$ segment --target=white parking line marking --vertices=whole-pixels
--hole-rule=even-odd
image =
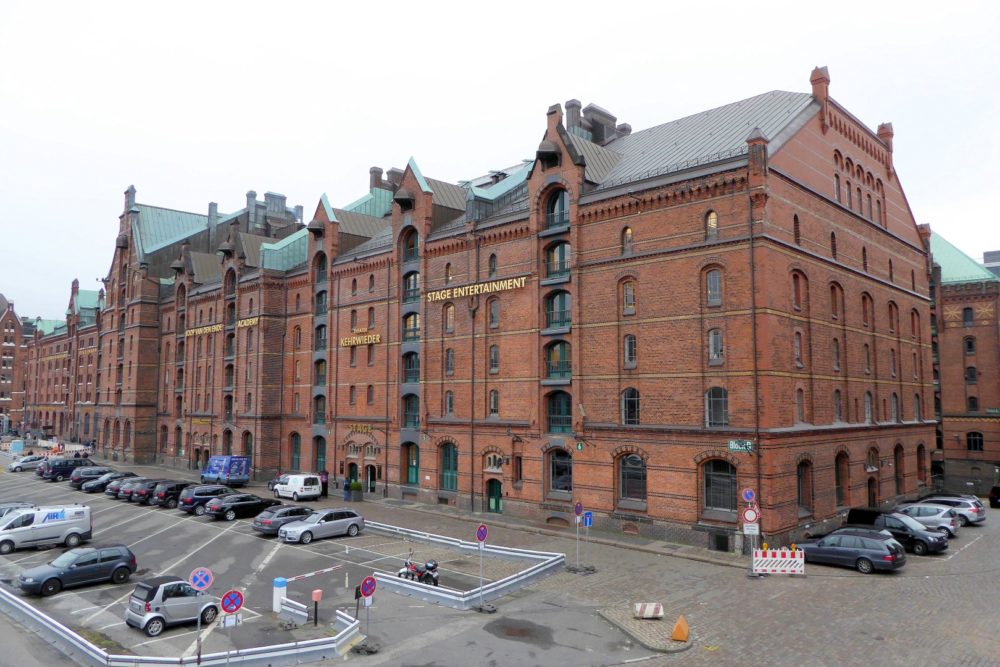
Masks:
[[[964,550],[981,539],[984,535],[979,535],[970,542],[964,545],[954,552],[945,557],[944,560],[949,560],[955,556],[959,554]]]
[[[189,635],[198,633],[196,629],[191,631],[185,632],[177,634],[169,634],[153,639],[152,639],[136,644],[132,647],[133,649],[141,646],[145,646],[153,643],[167,639],[172,639]]]
[[[153,533],[139,539],[127,545],[130,549],[134,547],[138,544],[144,541],[171,529],[176,528],[177,523],[171,523],[165,527]]]
[[[100,605],[89,606],[71,611],[70,613],[75,614],[81,613],[95,609],[100,608]]]

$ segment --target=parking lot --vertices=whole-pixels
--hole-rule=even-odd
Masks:
[[[411,542],[365,530],[357,536],[318,540],[306,545],[280,543],[275,537],[261,536],[251,528],[251,518],[227,522],[156,507],[140,506],[97,494],[85,494],[68,487],[66,483],[45,482],[31,472],[5,473],[0,481],[0,501],[21,500],[51,505],[81,502],[92,508],[94,535],[91,544],[125,544],[136,554],[139,569],[130,582],[119,586],[110,584],[72,589],[49,598],[31,598],[35,604],[68,626],[81,629],[92,640],[113,650],[123,649],[139,654],[177,655],[193,653],[197,632],[194,625],[176,627],[153,639],[124,624],[123,615],[135,581],[168,573],[186,579],[195,567],[209,567],[216,577],[208,592],[220,598],[226,590],[239,589],[245,594],[242,626],[224,630],[213,624],[202,632],[203,651],[224,650],[231,644],[241,647],[288,641],[294,637],[280,629],[271,611],[273,578],[288,578],[336,566],[334,571],[289,582],[288,597],[312,607],[310,593],[316,588],[324,591],[319,620],[331,619],[335,608],[355,608],[354,589],[373,570],[396,572],[411,548],[417,561],[438,559],[442,586],[462,590],[478,587],[478,559],[447,548]],[[24,569],[46,562],[65,549],[58,547],[50,549],[24,549],[0,558],[0,577],[8,582]],[[387,594],[378,596],[376,619],[408,605],[409,599]],[[486,580],[504,577],[522,568],[522,564],[489,559]],[[316,508],[336,506],[335,502],[305,504]],[[431,605],[424,614],[446,613]],[[300,639],[310,637],[308,628],[297,632]]]

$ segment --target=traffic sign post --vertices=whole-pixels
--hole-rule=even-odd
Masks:
[[[749,488],[744,488],[741,493],[742,499],[747,503],[753,503],[755,499],[755,493],[753,489]]]
[[[244,596],[240,591],[233,589],[226,592],[221,599],[222,610],[229,614],[236,613],[244,605]]]
[[[189,581],[193,588],[199,591],[203,591],[209,588],[214,581],[214,576],[210,569],[206,567],[197,567],[190,574]],[[200,665],[201,653],[201,614],[199,614],[197,620],[196,632],[197,632],[197,660]]]
[[[575,522],[576,530],[576,567],[578,571],[580,567],[579,550],[579,530],[581,522],[581,517],[584,510],[581,502],[576,502],[574,506],[574,512],[576,516]]]
[[[476,537],[479,543],[480,567],[479,579],[480,601],[480,607],[483,608],[485,607],[483,592],[483,582],[484,578],[483,573],[483,561],[485,544],[488,534],[488,527],[484,524],[480,524],[477,529],[476,533]]]
[[[364,578],[360,587],[359,588],[361,595],[365,598],[366,616],[366,623],[365,634],[370,635],[370,608],[372,604],[372,598],[377,586],[377,582],[375,578],[369,575]]]
[[[592,525],[593,521],[593,511],[587,511],[583,513],[583,523],[585,530],[585,560],[589,561],[589,529]]]

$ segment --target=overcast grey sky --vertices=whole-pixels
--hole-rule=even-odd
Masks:
[[[141,203],[204,213],[211,200],[225,213],[243,207],[247,190],[284,192],[290,205],[304,204],[307,221],[324,191],[337,207],[366,193],[369,167],[403,167],[412,154],[426,176],[455,182],[532,157],[544,129],[547,106],[574,98],[598,104],[637,130],[774,89],[809,92],[809,73],[816,64],[830,67],[832,96],[872,129],[889,120],[895,126],[894,162],[917,222],[927,223],[974,258],[1000,246],[996,177],[1000,170],[1000,73],[1000,3],[828,3],[516,2],[120,2],[4,2],[0,6],[0,288],[24,316],[63,317],[73,277],[92,290],[109,269],[125,188],[134,183]]]

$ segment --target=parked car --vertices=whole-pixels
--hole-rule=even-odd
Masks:
[[[989,503],[991,508],[1000,508],[1000,485],[992,487],[989,493]]]
[[[969,495],[945,495],[939,494],[920,499],[921,503],[931,503],[950,506],[956,511],[963,526],[985,522],[988,517],[984,506],[978,497]]]
[[[233,486],[241,486],[249,483],[250,469],[250,457],[245,456],[219,455],[210,457],[205,468],[201,470],[200,475],[201,484],[205,484],[213,482]]]
[[[113,469],[109,467],[93,466],[83,466],[75,469],[71,474],[69,480],[69,486],[78,489],[87,481],[93,480],[109,472],[113,472]]]
[[[840,528],[821,538],[798,543],[798,548],[804,552],[805,561],[810,562],[853,567],[863,574],[868,574],[876,570],[892,571],[904,567],[906,560],[905,552],[902,545],[890,535],[884,532],[870,529]]]
[[[9,513],[17,509],[32,507],[36,507],[35,503],[20,501],[9,501],[0,503],[0,520]]]
[[[255,517],[267,508],[282,504],[278,500],[260,497],[252,494],[234,493],[209,500],[206,504],[206,513],[217,519],[223,519],[227,521],[232,521],[238,517]]]
[[[34,507],[16,509],[10,512],[0,520],[0,554],[6,555],[18,548],[56,545],[62,544],[69,548],[75,548],[92,537],[92,516],[90,506],[75,504],[73,505]]]
[[[27,455],[16,458],[8,465],[8,469],[12,472],[21,472],[25,470],[35,470],[46,461],[47,457],[40,455]]]
[[[92,459],[76,458],[57,458],[55,459],[49,459],[42,470],[42,478],[48,480],[53,480],[57,482],[61,482],[69,478],[75,469],[86,466],[90,467],[92,466],[96,467],[96,463]]]
[[[284,484],[287,480],[290,475],[289,473],[284,473],[268,481],[267,484],[268,490],[273,492],[274,489],[277,484]]]
[[[327,509],[317,510],[303,520],[291,522],[280,527],[278,534],[280,540],[287,542],[308,544],[315,539],[343,535],[356,536],[364,527],[364,518],[352,509],[344,508],[340,509]]]
[[[948,548],[948,536],[938,531],[929,531],[921,524],[909,516],[896,512],[889,512],[868,508],[855,508],[848,511],[846,527],[870,527],[887,530],[901,544],[908,550],[918,555],[943,551]]]
[[[313,509],[295,505],[279,505],[264,510],[254,518],[251,527],[255,530],[265,535],[277,535],[282,526],[291,522],[303,520],[313,513]]]
[[[113,498],[121,499],[125,499],[126,496],[122,494],[122,491],[134,483],[144,481],[148,478],[137,476],[136,477],[124,478],[110,482],[105,490],[105,494]],[[129,491],[130,496],[131,491]]]
[[[131,485],[130,495],[125,499],[138,504],[150,504],[157,486],[164,482],[168,482],[171,480],[157,479],[149,479]],[[125,493],[124,487],[119,493]]]
[[[173,509],[177,507],[180,494],[185,488],[195,485],[195,482],[174,480],[165,480],[157,484],[149,500],[149,504]]]
[[[957,513],[950,507],[943,505],[927,503],[911,503],[898,506],[897,511],[914,519],[929,529],[940,530],[948,533],[949,537],[955,537],[959,531],[960,522]]]
[[[297,502],[302,499],[306,499],[310,498],[317,499],[321,496],[322,488],[320,480],[318,475],[308,474],[290,474],[283,483],[279,483],[274,486],[273,491],[275,498],[290,498]]]
[[[104,492],[109,484],[124,478],[137,477],[137,473],[116,471],[107,473],[94,480],[86,481],[81,485],[80,490],[86,493]]]
[[[119,488],[118,499],[128,502],[139,502],[139,498],[135,495],[137,491],[145,486],[152,484],[149,490],[153,489],[158,482],[165,481],[161,478],[152,479],[148,478],[140,478],[127,481]]]
[[[195,622],[200,616],[203,625],[211,624],[218,616],[220,605],[220,599],[195,589],[187,582],[181,578],[173,576],[161,576],[137,584],[129,599],[125,614],[125,620],[128,625],[142,630],[150,637],[159,636],[168,625]]]
[[[237,493],[232,489],[223,485],[211,484],[209,485],[198,485],[190,486],[182,490],[178,499],[178,509],[199,516],[205,515],[205,506],[208,501],[223,496]]]
[[[17,578],[17,585],[27,593],[50,596],[65,588],[100,582],[110,581],[116,584],[125,583],[137,569],[137,562],[134,554],[125,545],[111,545],[107,546],[75,548],[65,552],[47,564],[25,570]]]

